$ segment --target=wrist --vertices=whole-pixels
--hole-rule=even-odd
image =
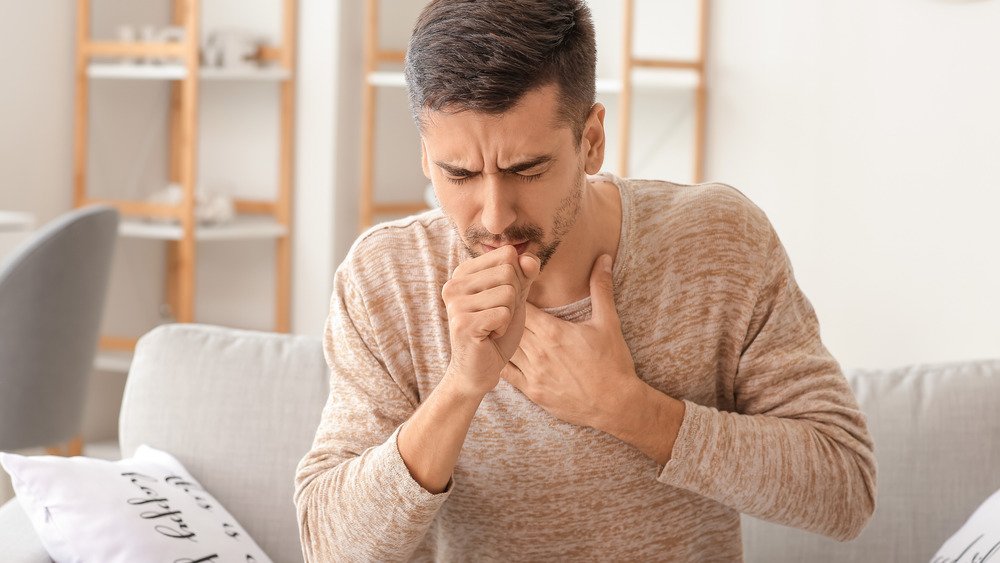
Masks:
[[[466,375],[461,373],[449,366],[438,387],[443,389],[450,396],[457,400],[465,402],[473,402],[478,405],[489,391],[482,389],[470,384]]]
[[[648,392],[654,390],[638,377],[629,380],[629,384],[623,387],[620,392],[607,395],[603,407],[596,416],[594,428],[624,440],[624,436],[634,424],[634,420],[641,417],[640,411],[645,411],[649,400]]]
[[[635,383],[619,396],[616,413],[605,416],[599,429],[633,446],[662,466],[669,461],[683,419],[685,408],[684,403],[665,394],[636,378]]]

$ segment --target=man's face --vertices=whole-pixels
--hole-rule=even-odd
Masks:
[[[444,112],[425,112],[422,134],[422,162],[424,173],[433,183],[437,199],[471,255],[475,257],[505,244],[515,244],[520,254],[529,251],[538,256],[543,268],[562,240],[575,227],[588,170],[599,171],[601,162],[593,169],[592,133],[585,133],[579,147],[575,144],[571,125],[557,121],[558,88],[553,85],[534,89],[526,93],[516,106],[502,115],[486,115],[467,111],[451,114]],[[587,123],[603,119],[603,107],[597,105]],[[599,124],[601,138],[599,159],[603,161],[603,127]]]

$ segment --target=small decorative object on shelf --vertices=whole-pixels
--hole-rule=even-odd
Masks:
[[[202,58],[201,62],[203,66],[233,69],[247,69],[261,67],[261,59],[260,55],[263,47],[267,46],[267,37],[251,31],[238,29],[218,29],[209,33],[207,41],[202,50]]]
[[[273,0],[281,4],[281,33],[277,36],[225,27],[220,31],[204,27],[203,5],[210,3],[202,0],[172,0],[164,5],[171,13],[169,22],[159,25],[127,25],[114,28],[117,35],[110,40],[95,40],[91,31],[95,0],[77,0],[75,76],[73,198],[76,208],[95,203],[114,205],[123,215],[118,235],[129,238],[166,241],[164,301],[169,305],[170,316],[178,322],[195,322],[196,273],[200,243],[211,241],[273,240],[274,244],[275,295],[274,331],[287,332],[290,327],[293,140],[294,134],[297,0]],[[136,193],[108,198],[94,197],[88,190],[93,134],[89,131],[104,124],[89,121],[93,79],[169,81],[166,178],[157,194],[144,200]],[[199,140],[203,133],[202,114],[218,110],[215,103],[202,104],[203,83],[224,80],[238,82],[266,81],[278,85],[278,161],[275,196],[251,199],[218,195],[238,192],[199,178]],[[134,336],[101,335],[99,363],[104,354],[131,353],[137,340]],[[125,372],[128,361],[109,361],[104,364]],[[138,179],[125,184],[141,188]]]
[[[168,26],[160,28],[150,25],[144,25],[138,30],[136,26],[128,25],[122,25],[117,28],[117,39],[123,43],[134,43],[138,41],[146,43],[182,43],[185,38],[185,28],[178,26]],[[124,57],[118,61],[123,64],[164,64],[175,62],[163,57],[154,56],[152,57]]]
[[[235,206],[232,198],[221,194],[205,193],[200,192],[196,193],[195,204],[195,217],[198,223],[204,225],[217,225],[232,222],[235,217]],[[180,205],[184,199],[182,185],[175,183],[170,183],[167,187],[153,194],[146,199],[147,203],[174,205]],[[170,224],[179,224],[179,219],[145,217],[145,221]]]
[[[117,37],[120,42],[125,43],[133,43],[137,41],[137,36],[135,27],[130,25],[122,25],[117,28]],[[124,57],[117,61],[122,64],[137,64],[142,62],[142,58]]]
[[[230,70],[255,70],[264,66],[265,52],[275,49],[266,36],[249,30],[232,28],[212,30],[199,50],[199,62],[202,67]],[[160,44],[173,43],[183,43],[185,39],[185,29],[180,26],[157,27],[152,25],[122,25],[117,28],[117,40],[122,43],[156,43]],[[145,64],[156,65],[175,64],[179,61],[161,56],[137,57],[120,57],[117,62],[124,65],[135,64]]]

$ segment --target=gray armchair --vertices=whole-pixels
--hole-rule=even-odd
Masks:
[[[109,206],[90,206],[67,213],[45,225],[0,262],[0,450],[15,450],[65,442],[79,434],[86,388],[96,351],[119,218],[118,212]]]

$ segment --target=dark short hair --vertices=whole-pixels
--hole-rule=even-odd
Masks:
[[[572,128],[577,144],[595,97],[596,49],[594,28],[590,11],[582,0],[433,0],[422,11],[416,23],[406,51],[404,70],[411,112],[418,127],[422,127],[421,115],[424,110],[456,112],[467,111],[496,115],[509,111],[529,90],[551,84],[557,85],[560,98],[558,119]]]

